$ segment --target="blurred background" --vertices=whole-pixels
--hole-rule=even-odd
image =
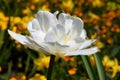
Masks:
[[[99,50],[98,54],[99,54],[106,72],[108,80],[116,80],[120,79],[120,26],[120,0],[48,0],[0,0],[0,80],[46,80],[47,72],[49,64],[49,61],[50,57],[45,55],[41,53],[38,53],[20,44],[9,36],[7,29],[9,29],[17,33],[28,35],[29,35],[29,33],[26,28],[29,21],[34,18],[36,13],[40,10],[46,10],[52,12],[52,13],[56,11],[63,11],[72,15],[73,16],[81,17],[84,22],[84,26],[87,32],[87,35],[89,39],[97,39],[97,41],[92,45],[98,46]],[[68,57],[56,58],[52,78],[52,80],[83,80],[89,80],[88,74],[87,73],[80,56],[76,56],[78,57]],[[91,64],[95,73],[97,74],[96,70],[96,67],[94,57],[91,55],[88,57]],[[97,75],[95,76],[98,77]]]

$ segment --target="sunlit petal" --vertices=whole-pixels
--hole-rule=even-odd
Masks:
[[[64,45],[60,45],[60,44],[56,42],[56,43],[49,42],[47,43],[43,43],[42,46],[43,47],[48,51],[50,52],[50,54],[54,55],[65,56],[63,55],[69,51],[69,46]]]
[[[54,26],[57,22],[57,20],[55,16],[49,12],[45,11],[39,11],[36,16],[37,21],[38,20],[40,27],[43,32],[47,32],[50,26]]]
[[[81,49],[89,47],[92,43],[96,41],[97,40],[86,40],[83,42],[82,43],[79,47],[79,49]]]
[[[8,31],[8,32],[12,38],[13,38],[19,42],[24,45],[26,45],[26,42],[29,42],[26,37],[20,34],[17,34],[9,30]]]
[[[41,31],[43,30],[40,29],[40,26],[37,19],[33,19],[32,21],[28,23],[28,27],[27,27],[32,37],[36,42],[37,40],[37,43],[40,43],[44,41],[45,33]]]
[[[53,28],[50,28],[48,32],[46,34],[45,38],[45,42],[56,42],[57,38],[55,31],[54,32]]]
[[[64,56],[70,56],[83,55],[88,55],[93,54],[97,52],[98,52],[98,48],[96,47],[91,47],[93,48],[83,49],[81,51],[81,49],[74,51],[66,53]]]
[[[87,34],[86,33],[86,32],[83,28],[80,35],[80,37],[83,39],[85,39]]]

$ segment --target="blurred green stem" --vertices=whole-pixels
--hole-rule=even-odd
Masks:
[[[52,55],[50,57],[49,70],[48,68],[47,80],[51,80],[52,72],[54,63],[55,57],[56,56]]]
[[[102,60],[100,58],[99,54],[94,54],[94,56],[97,68],[99,77],[100,79],[98,80],[108,80],[106,79],[106,75],[102,62],[101,63]]]
[[[6,80],[10,80],[9,79],[11,75],[12,67],[12,61],[10,61],[10,63],[8,65],[8,77],[7,75]]]
[[[27,60],[26,63],[25,72],[26,74],[29,68],[30,62],[30,55],[28,54]]]
[[[97,80],[94,78],[96,78],[93,71],[92,66],[90,64],[89,60],[87,56],[82,55],[81,57],[84,63],[86,69],[89,77],[90,79],[91,80]]]
[[[35,73],[37,66],[38,65],[34,65],[31,71],[28,76],[28,79]]]

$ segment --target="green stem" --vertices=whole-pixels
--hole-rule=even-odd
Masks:
[[[6,80],[10,80],[9,79],[11,75],[12,67],[12,61],[10,61],[10,63],[8,65],[8,77],[7,75]]]
[[[92,66],[90,64],[89,60],[87,56],[82,55],[81,57],[84,63],[86,69],[89,77],[90,79],[91,80],[96,80],[96,78],[93,71]]]
[[[102,61],[100,58],[99,54],[94,54],[94,56],[97,68],[98,72],[98,73],[100,80],[106,80],[106,75],[103,65],[101,61]]]
[[[31,71],[28,76],[28,79],[35,73],[37,66],[38,65],[34,65]]]
[[[51,80],[52,72],[54,63],[55,57],[56,56],[52,55],[50,57],[49,70],[48,68],[47,80]]]
[[[27,73],[30,65],[30,55],[28,53],[28,55],[25,68],[25,73]]]

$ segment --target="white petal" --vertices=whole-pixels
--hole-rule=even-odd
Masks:
[[[66,33],[65,34],[65,29],[61,24],[57,24],[56,28],[54,28],[55,32],[57,36],[58,41],[61,41],[65,35]]]
[[[50,29],[46,34],[45,38],[45,42],[54,42],[58,41],[58,42],[62,40],[63,40],[63,39],[65,35],[65,31],[64,27],[60,24],[57,24],[56,27],[51,27]]]
[[[42,46],[42,48],[43,46],[46,51],[49,51],[50,54],[58,56],[62,56],[69,51],[69,46],[63,45],[61,45],[56,42],[52,43],[50,42],[48,43],[43,43]]]
[[[47,51],[40,45],[35,42],[34,41],[31,37],[26,37],[29,41],[31,43],[26,43],[30,49],[32,49],[38,52],[45,53],[45,54],[49,54],[49,52]]]
[[[74,22],[70,19],[66,19],[65,22],[64,26],[67,34],[69,33],[72,27],[72,22]]]
[[[39,51],[40,47],[36,45],[31,37],[26,36],[26,37],[29,41],[30,42],[26,42],[26,45],[31,49],[36,50],[34,51]]]
[[[82,31],[80,35],[81,38],[84,39],[86,38],[86,32],[83,28]]]
[[[39,52],[44,52],[42,53],[50,54],[45,50],[44,49],[44,48],[39,45],[35,42],[34,43],[33,39],[27,36],[26,37],[22,35],[18,34],[15,33],[9,30],[8,31],[8,32],[10,35],[11,36],[16,40],[22,44],[28,46],[29,48]]]
[[[58,19],[60,23],[60,24],[64,24],[65,20],[65,15],[67,14],[62,13],[60,15],[59,13]]]
[[[70,51],[74,51],[80,48],[78,47],[83,43],[77,43],[76,41],[72,40],[68,42],[67,45],[70,46]]]
[[[27,43],[25,42],[29,42],[25,36],[18,34],[15,33],[9,30],[8,31],[8,32],[12,38],[13,38],[19,42],[24,45]]]
[[[98,48],[96,47],[92,47],[92,48],[80,50],[78,50],[71,52],[65,54],[64,56],[70,56],[83,55],[88,55],[93,54],[97,52],[98,52]]]
[[[57,17],[57,15],[59,12],[60,11],[56,11],[55,13],[54,11],[54,16]]]
[[[73,29],[75,27],[76,30],[81,30],[82,27],[83,29],[83,22],[80,18],[76,18],[76,20],[75,18],[72,24],[73,24]]]
[[[75,18],[77,19],[73,19],[75,20],[73,21],[71,30],[73,30],[71,32],[75,33],[75,31],[78,35],[77,36],[82,32],[83,28],[83,23],[81,19],[79,18]]]
[[[29,31],[29,32],[38,30],[42,31],[39,24],[38,20],[34,18],[33,20],[28,23],[27,27]]]
[[[65,20],[70,19],[72,19],[72,16],[68,15],[70,14],[60,13],[58,17],[58,22],[59,20],[60,24],[64,25],[65,24]]]
[[[28,27],[27,27],[33,39],[38,43],[40,43],[44,41],[45,33],[43,32],[42,31],[40,28],[38,21],[35,19],[32,20],[32,21],[28,23]]]
[[[81,49],[89,47],[92,43],[96,41],[97,40],[86,40],[83,42],[82,43],[79,47],[79,49]]]
[[[32,38],[28,37],[29,36],[25,36],[18,34],[17,34],[9,30],[8,29],[8,33],[16,40],[22,44],[27,46],[31,49],[35,50],[36,51],[40,51],[40,47],[38,46],[34,43],[33,42]]]
[[[39,11],[36,16],[37,19],[41,28],[43,32],[47,32],[48,31],[50,26],[55,26],[57,24],[57,20],[55,16],[49,12],[47,11]]]
[[[83,29],[83,23],[81,19],[79,18],[77,18],[73,20],[70,25],[71,25],[71,28],[68,29],[70,29],[68,35],[68,37],[69,35],[71,40],[76,38],[79,37]],[[69,22],[70,22],[70,21],[69,20]]]
[[[52,27],[51,27],[48,32],[47,32],[44,40],[46,41],[44,42],[56,42],[57,40],[57,36],[55,32]]]

